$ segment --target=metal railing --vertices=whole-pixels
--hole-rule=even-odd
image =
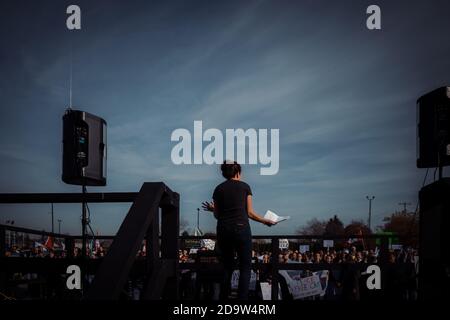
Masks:
[[[75,239],[82,238],[78,236],[71,236],[10,226],[0,225],[0,288],[1,292],[6,287],[7,273],[12,272],[26,271],[31,272],[50,267],[60,273],[64,273],[68,264],[78,264],[86,275],[94,270],[95,274],[93,281],[89,286],[84,282],[83,299],[118,299],[132,269],[138,251],[144,239],[147,238],[147,254],[145,264],[146,283],[142,295],[142,299],[178,298],[178,244],[177,237],[179,233],[179,194],[172,191],[162,182],[155,183],[144,183],[138,193],[98,193],[80,194],[76,193],[66,194],[62,193],[42,194],[0,194],[0,203],[49,203],[116,202],[134,202],[120,227],[105,257],[94,262],[87,259],[77,259],[73,256]],[[56,259],[52,262],[36,259],[6,258],[6,230],[64,239],[68,259]],[[161,208],[161,225],[159,219],[159,212]],[[161,240],[159,238],[159,230],[161,226]]]
[[[147,279],[146,287],[150,287],[159,294],[146,291],[141,295],[141,299],[157,299],[161,297],[163,284],[155,285],[162,276],[158,272],[168,272],[176,275],[172,285],[173,298],[178,297],[179,284],[181,270],[189,270],[193,272],[199,272],[206,270],[220,274],[221,268],[220,263],[202,262],[198,261],[178,264],[178,256],[171,258],[169,265],[155,262],[163,251],[154,245],[148,252],[144,259],[134,260],[131,253],[126,256],[127,261],[135,261],[133,266],[115,266],[104,262],[106,259],[90,259],[84,262],[87,273],[102,274],[101,268],[111,271],[104,281],[108,281],[109,286],[104,286],[99,282],[102,290],[117,290],[107,297],[103,292],[88,291],[88,294],[95,293],[95,297],[106,299],[116,299],[128,276],[132,273],[141,275],[152,274],[152,269],[156,271],[155,276]],[[342,269],[342,264],[331,264],[317,263],[311,264],[289,263],[280,263],[277,256],[284,251],[278,247],[280,239],[304,241],[337,240],[345,240],[352,239],[359,240],[380,239],[379,254],[377,264],[381,266],[386,265],[389,248],[389,239],[393,235],[355,235],[337,236],[309,235],[305,236],[297,235],[275,235],[261,236],[252,236],[253,240],[270,240],[263,245],[268,247],[272,258],[269,263],[262,263],[257,260],[252,265],[252,269],[260,271],[270,275],[272,286],[271,296],[272,300],[277,300],[279,295],[278,288],[280,270],[302,270],[317,271],[325,269]],[[79,264],[81,260],[68,253],[73,252],[74,244],[82,236],[70,236],[10,226],[0,225],[0,233],[11,232],[20,232],[64,239],[66,245],[65,250],[67,254],[67,259],[41,259],[19,258],[0,258],[2,262],[0,271],[15,272],[30,272],[49,271],[49,264],[54,272],[64,273],[67,264]],[[176,240],[177,252],[180,243],[187,240],[216,239],[214,235],[208,236],[186,236],[172,237]],[[95,236],[95,239],[112,240],[116,243],[120,243],[115,236]],[[142,239],[151,239],[155,234],[149,233],[136,243],[142,243]],[[158,239],[153,239],[152,243],[163,243],[163,237],[158,235]],[[116,277],[120,273],[124,277],[118,281]],[[122,255],[124,248],[120,248],[117,254]],[[177,270],[171,269],[170,264],[175,265]],[[132,250],[134,257],[136,256],[136,250]],[[108,252],[107,257],[115,257]],[[4,247],[5,241],[0,241]],[[91,295],[85,298],[93,298]],[[115,258],[109,260],[115,261]]]
[[[137,273],[146,278],[140,299],[179,298],[180,267],[178,258],[180,242],[188,240],[215,239],[215,236],[179,236],[179,196],[162,183],[144,183],[140,192],[114,193],[89,193],[85,195],[76,193],[24,194],[0,194],[0,203],[78,203],[131,202],[133,203],[116,236],[95,236],[95,239],[112,239],[113,241],[104,258],[98,259],[81,259],[74,256],[75,243],[82,236],[73,236],[6,225],[0,225],[0,292],[6,288],[7,274],[17,272],[53,272],[64,274],[67,266],[71,264],[80,264],[86,274],[95,274],[92,284],[85,286],[84,299],[118,299],[130,274]],[[279,270],[320,270],[326,268],[340,267],[339,265],[283,263],[279,263],[278,256],[281,251],[279,247],[279,239],[298,240],[345,240],[350,238],[364,240],[379,239],[379,254],[377,264],[384,265],[387,261],[389,250],[389,239],[397,236],[382,234],[364,235],[270,235],[252,236],[253,240],[270,240],[269,249],[272,258],[269,264],[254,262],[251,268],[269,273],[272,281],[271,294],[272,301],[278,299]],[[48,259],[6,258],[6,232],[23,233],[58,238],[65,242],[66,259]],[[214,270],[219,264],[209,263],[205,264],[197,261],[193,263],[182,263],[182,269],[196,271],[207,269]],[[136,256],[145,238],[147,246],[145,258],[136,260]],[[159,212],[161,208],[161,234],[159,234],[160,229]]]

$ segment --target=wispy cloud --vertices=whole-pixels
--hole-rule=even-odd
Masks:
[[[170,141],[171,132],[179,127],[192,130],[193,120],[202,120],[205,128],[280,128],[280,171],[275,177],[259,176],[258,166],[244,166],[244,177],[253,187],[256,209],[261,213],[268,209],[292,216],[292,222],[272,229],[256,226],[254,233],[290,233],[311,217],[326,218],[337,212],[346,220],[364,218],[367,210],[366,193],[376,194],[373,216],[395,210],[398,201],[415,202],[422,172],[415,169],[415,99],[421,94],[448,81],[449,62],[445,54],[448,44],[441,41],[449,25],[441,5],[432,7],[423,15],[424,5],[411,4],[408,23],[404,22],[404,7],[384,0],[380,5],[389,9],[384,30],[376,34],[367,32],[363,23],[363,5],[348,1],[324,6],[315,2],[280,3],[273,1],[228,2],[178,2],[169,4],[143,1],[133,8],[113,1],[107,11],[97,3],[83,2],[87,15],[85,29],[69,39],[58,26],[60,13],[50,4],[41,8],[46,15],[26,13],[14,8],[2,22],[9,28],[0,28],[1,37],[8,45],[8,52],[1,51],[0,110],[0,174],[15,181],[2,181],[1,190],[78,191],[60,182],[61,132],[61,117],[68,100],[68,78],[71,40],[73,47],[74,105],[105,118],[108,123],[108,186],[102,190],[136,191],[143,181],[163,181],[181,194],[183,218],[192,225],[200,202],[211,198],[213,187],[222,180],[217,166],[171,164],[170,153],[174,143]],[[126,210],[100,206],[94,208],[100,219],[112,212],[112,218],[102,229],[107,233],[115,231]],[[16,29],[17,21],[24,14],[34,28]],[[204,215],[201,222],[209,231],[214,229],[214,218]],[[44,32],[52,36],[48,40],[41,38]],[[74,213],[74,225],[79,217]]]

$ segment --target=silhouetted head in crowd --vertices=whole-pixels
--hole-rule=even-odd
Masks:
[[[225,160],[221,166],[222,176],[228,180],[232,179],[236,180],[240,180],[241,176],[241,166],[235,161]]]
[[[317,263],[321,263],[322,258],[320,253],[315,253],[314,258],[314,262]]]
[[[396,257],[394,253],[392,252],[390,252],[388,258],[388,262],[391,263],[395,263],[396,261]]]

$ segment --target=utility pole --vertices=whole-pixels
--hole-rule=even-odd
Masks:
[[[61,224],[62,220],[60,219],[56,220],[58,221],[58,233],[61,234]]]
[[[398,204],[398,205],[403,206],[403,213],[406,213],[407,211],[407,206],[411,205],[411,203],[405,202],[401,202],[399,203]]]
[[[369,202],[369,208],[368,225],[369,229],[371,229],[371,222],[372,206],[372,202],[375,198],[375,196],[366,196],[366,198]]]
[[[54,207],[52,202],[51,205],[51,232],[54,233]]]

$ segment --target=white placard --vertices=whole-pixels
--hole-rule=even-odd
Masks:
[[[282,249],[288,249],[289,247],[289,243],[288,239],[279,239],[279,248]]]
[[[299,252],[302,253],[302,254],[307,252],[310,251],[309,245],[300,245],[299,248]]]
[[[332,240],[323,240],[323,247],[327,248],[331,248],[334,247],[334,241]]]

